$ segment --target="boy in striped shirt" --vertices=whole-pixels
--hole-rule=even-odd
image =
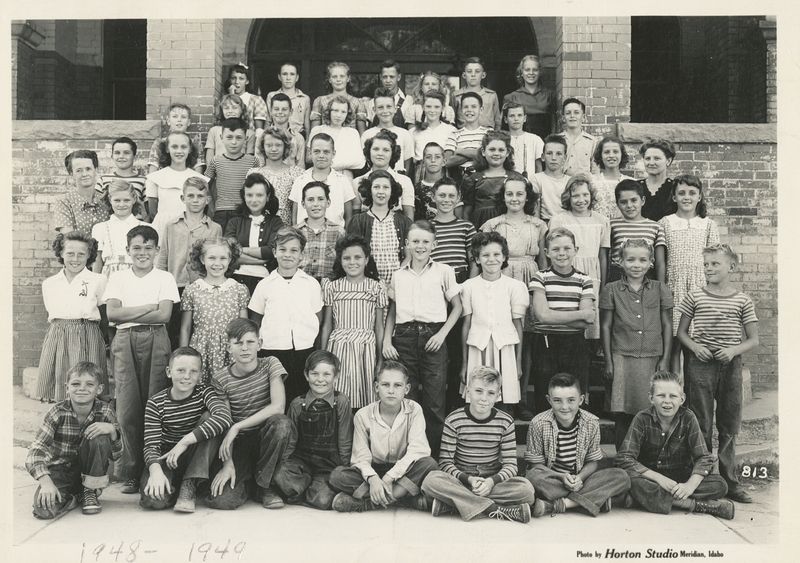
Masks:
[[[647,272],[647,277],[664,283],[666,274],[666,239],[663,227],[658,223],[642,216],[642,209],[646,197],[644,184],[628,179],[620,182],[615,189],[615,195],[617,206],[622,214],[622,218],[611,218],[610,223],[611,242],[610,263],[607,282],[610,283],[621,279],[624,274],[621,264],[621,252],[622,244],[628,239],[644,239],[654,248],[654,267]]]
[[[517,476],[517,466],[514,419],[508,414],[493,407],[500,394],[500,373],[492,367],[480,366],[470,372],[467,392],[469,404],[451,413],[446,419],[442,437],[439,470],[431,472],[423,482],[422,490],[425,495],[434,499],[432,505],[432,516],[459,513],[465,522],[480,516],[527,523],[531,518],[530,505],[535,499],[534,488],[526,479]]]
[[[537,499],[534,504],[532,517],[561,513],[571,508],[583,508],[594,518],[601,512],[609,512],[611,507],[611,497],[627,492],[630,487],[630,479],[624,470],[616,468],[599,469],[599,461],[604,457],[600,448],[600,430],[598,417],[580,408],[584,398],[575,376],[561,372],[550,379],[547,398],[552,408],[534,418],[529,427],[525,460],[533,465],[525,475],[536,490]]]
[[[696,414],[708,451],[712,446],[712,426],[714,418],[714,404],[716,399],[716,422],[719,435],[718,459],[720,473],[728,485],[727,497],[740,503],[749,503],[753,501],[740,485],[737,474],[735,444],[741,426],[742,406],[742,355],[759,345],[757,320],[752,299],[732,286],[731,277],[738,261],[737,253],[727,244],[715,244],[703,250],[704,269],[708,283],[705,287],[690,292],[677,309],[681,316],[677,336],[684,348],[684,372],[688,397],[688,408]],[[690,324],[694,326],[691,337],[689,333]]]
[[[147,402],[144,415],[144,452],[145,468],[141,480],[141,494],[140,505],[144,508],[163,509],[174,505],[173,509],[178,512],[194,512],[197,484],[208,479],[210,466],[216,455],[221,435],[231,424],[230,410],[211,387],[197,385],[202,372],[202,358],[199,352],[190,347],[181,347],[172,353],[167,373],[172,382],[172,386],[152,396]]]
[[[222,153],[215,155],[209,164],[205,174],[209,181],[214,181],[214,187],[212,191],[214,212],[213,217],[214,221],[219,224],[224,232],[228,221],[236,214],[236,209],[242,202],[240,192],[250,169],[260,165],[258,158],[250,154],[246,154],[246,136],[247,128],[244,121],[239,118],[233,118],[222,121],[222,142],[224,149]]]

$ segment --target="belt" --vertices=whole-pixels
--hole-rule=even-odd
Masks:
[[[438,330],[446,323],[442,322],[435,322],[429,323],[413,321],[414,322],[401,323],[396,325],[396,328],[415,328],[419,330],[425,328],[429,328],[433,329]]]
[[[125,328],[119,331],[124,331],[128,330],[134,332],[149,332],[157,330],[164,327],[164,324],[145,324],[141,325],[137,325]]]

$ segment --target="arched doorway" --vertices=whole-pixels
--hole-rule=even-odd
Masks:
[[[248,59],[253,75],[253,86],[265,94],[280,87],[277,77],[281,63],[292,60],[299,66],[301,79],[299,87],[313,98],[323,93],[324,73],[328,63],[337,59],[349,64],[355,95],[370,96],[376,84],[380,61],[393,58],[400,64],[404,79],[404,90],[409,93],[421,72],[431,70],[443,75],[460,76],[462,61],[471,56],[479,56],[485,61],[487,70],[486,86],[496,90],[500,97],[516,88],[515,70],[520,58],[526,54],[539,54],[534,29],[528,17],[511,18],[407,18],[265,19],[255,20],[248,41]]]

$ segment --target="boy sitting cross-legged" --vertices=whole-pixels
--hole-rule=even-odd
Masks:
[[[348,464],[351,456],[353,432],[353,416],[348,396],[334,390],[334,382],[339,375],[340,363],[336,355],[324,350],[319,350],[312,353],[306,361],[305,373],[310,389],[307,393],[292,400],[287,414],[296,429],[286,451],[291,453],[284,459],[274,479],[276,484],[290,504],[305,504],[323,510],[330,510],[335,494],[328,485],[327,478],[337,466]]]
[[[288,373],[275,357],[258,358],[257,354],[262,345],[258,325],[251,320],[238,318],[227,325],[228,348],[234,363],[214,374],[212,384],[217,393],[229,404],[233,423],[225,435],[219,450],[219,459],[223,462],[220,469],[218,460],[214,465],[215,474],[206,503],[209,507],[219,509],[234,509],[244,504],[254,492],[264,508],[281,508],[285,503],[270,486],[284,455],[293,431],[291,421],[284,415],[285,395],[283,381]]]
[[[640,412],[635,416],[615,461],[617,466],[627,471],[631,482],[630,498],[626,498],[626,506],[635,501],[649,512],[669,514],[672,507],[684,508],[691,512],[706,513],[725,519],[734,519],[734,506],[731,501],[723,498],[729,490],[726,481],[719,474],[712,474],[713,456],[707,448],[698,420],[692,411],[682,406],[686,398],[679,377],[669,371],[658,371],[651,378],[650,398],[651,408]]]
[[[338,466],[329,477],[329,486],[340,493],[333,498],[333,508],[340,512],[359,512],[387,506],[396,502],[420,510],[428,510],[427,500],[420,492],[420,486],[427,475],[436,468],[436,462],[430,455],[430,449],[425,432],[425,420],[420,404],[405,398],[409,390],[409,375],[405,367],[397,361],[385,360],[375,375],[375,387],[379,400],[359,410],[354,417],[354,434],[350,467]]]
[[[67,390],[68,398],[55,404],[46,414],[31,446],[26,461],[26,468],[39,485],[34,495],[33,514],[38,519],[51,519],[76,507],[82,498],[84,514],[96,514],[102,510],[97,500],[98,491],[108,485],[108,469],[110,461],[118,459],[122,451],[121,435],[114,410],[110,405],[97,399],[104,389],[101,382],[102,372],[98,366],[90,362],[79,362],[67,373]]]
[[[548,387],[547,399],[552,408],[536,416],[529,427],[525,460],[534,465],[527,472],[526,477],[535,488],[537,497],[533,509],[533,517],[564,512],[568,508],[582,507],[593,516],[611,509],[611,497],[627,492],[630,487],[630,480],[623,470],[616,468],[599,469],[598,461],[603,457],[600,447],[600,429],[598,417],[580,408],[583,398],[578,380],[568,373],[558,373],[551,378]]]
[[[535,499],[533,486],[524,478],[517,476],[517,468],[514,419],[509,414],[494,408],[495,402],[499,399],[501,383],[499,371],[489,366],[478,366],[470,372],[467,392],[469,403],[451,413],[446,420],[441,442],[440,469],[429,474],[421,487],[426,496],[433,498],[432,509],[433,516],[452,514],[457,510],[465,521],[481,516],[526,523],[530,521],[530,505]]]
[[[173,505],[176,512],[194,512],[197,483],[208,479],[210,467],[218,448],[222,433],[231,425],[230,410],[211,387],[197,385],[202,373],[202,358],[199,352],[190,347],[182,347],[172,353],[167,373],[172,382],[172,386],[156,394],[147,401],[144,418],[144,447],[145,469],[141,481],[141,494],[140,505],[144,508],[163,509]]]

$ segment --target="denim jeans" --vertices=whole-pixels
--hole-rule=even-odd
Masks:
[[[630,491],[632,498],[648,512],[666,514],[670,513],[672,506],[673,498],[670,492],[665,490],[657,483],[646,478],[634,471],[629,471],[630,485]],[[689,498],[700,500],[716,500],[725,496],[728,490],[725,481],[720,475],[713,474],[706,476],[694,492]]]
[[[333,470],[329,478],[330,487],[335,491],[344,492],[360,499],[369,497],[370,488],[368,482],[364,479],[360,469],[353,467],[339,466]],[[395,483],[405,489],[411,497],[420,493],[420,486],[430,473],[439,466],[432,457],[422,457],[413,462],[405,474],[401,478],[396,480]],[[372,467],[381,479],[395,464],[381,464],[373,463]]]
[[[294,457],[290,457],[283,461],[274,478],[275,484],[286,497],[289,504],[305,504],[321,510],[330,510],[335,493],[328,484],[328,479],[333,469],[333,467],[317,466]]]
[[[62,496],[62,501],[50,510],[43,508],[37,507],[41,487],[37,487],[34,496],[33,513],[41,519],[52,519],[65,509],[68,503],[67,495],[78,496],[82,494],[84,487],[95,489],[102,489],[108,485],[108,470],[112,457],[111,441],[109,435],[101,435],[91,440],[82,437],[79,448],[78,457],[72,464],[49,466],[50,477]]]
[[[563,372],[571,374],[577,378],[581,386],[581,393],[588,395],[588,388],[591,357],[591,351],[584,337],[584,333],[581,331],[576,333],[558,334],[551,334],[533,333],[533,357],[532,374],[535,390],[535,413],[540,413],[550,409],[547,399],[548,384],[552,376]]]
[[[716,424],[719,436],[718,458],[720,475],[724,478],[730,491],[739,487],[735,456],[736,439],[741,427],[742,407],[742,367],[741,356],[737,356],[730,362],[722,362],[715,360],[704,362],[700,360],[689,350],[684,347],[685,361],[684,371],[688,388],[687,406],[696,415],[708,449],[712,452],[712,436],[714,416],[714,404],[716,399]]]
[[[425,346],[429,339],[441,329],[443,323],[412,323],[397,324],[392,342],[399,355],[399,361],[408,369],[411,388],[407,397],[421,404],[426,422],[426,433],[433,458],[438,457],[446,412],[445,406],[448,352],[446,341],[437,352],[425,352]],[[419,390],[420,382],[422,387],[421,395]]]
[[[590,516],[597,516],[603,503],[609,498],[627,492],[630,488],[630,479],[624,470],[618,468],[598,469],[585,480],[582,489],[577,492],[570,491],[564,486],[560,476],[564,474],[555,471],[543,465],[536,465],[526,473],[526,477],[531,483],[536,491],[536,496],[551,501],[561,498],[567,498],[575,502],[589,512]]]
[[[226,484],[222,492],[215,497],[209,495],[206,500],[207,506],[217,509],[232,510],[245,503],[250,495],[254,494],[257,486],[263,489],[269,488],[283,460],[286,449],[293,432],[293,423],[285,416],[278,413],[268,418],[259,430],[253,430],[244,434],[239,434],[234,441],[231,453],[236,474],[236,487],[230,488],[230,482]],[[212,471],[215,475],[221,468],[221,463],[217,460],[213,464]]]
[[[440,471],[433,471],[426,478],[422,485],[422,490],[426,496],[437,499],[456,508],[464,521],[468,521],[480,515],[495,504],[504,506],[524,504],[532,504],[535,500],[534,488],[527,479],[520,477],[515,477],[496,483],[487,497],[479,496],[467,488],[464,484],[451,474]],[[469,472],[474,476],[490,476],[480,474],[480,472]]]

